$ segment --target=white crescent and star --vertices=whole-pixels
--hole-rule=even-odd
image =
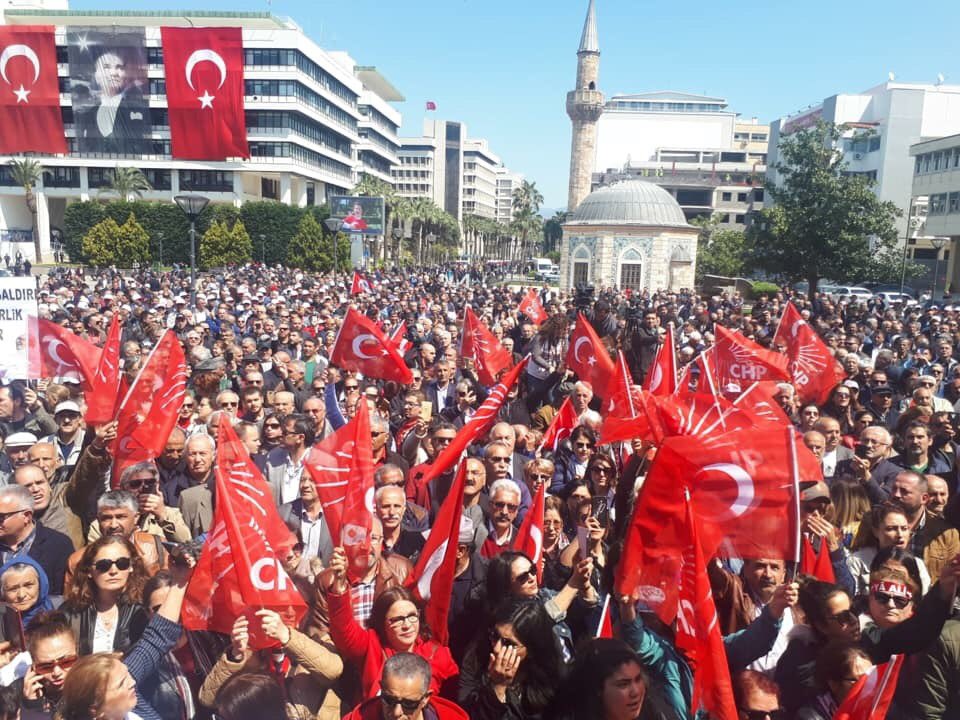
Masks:
[[[360,348],[364,342],[372,341],[376,343],[376,338],[370,334],[360,334],[352,341],[352,351],[358,358],[365,359],[374,359],[375,356],[364,354]]]
[[[802,325],[806,324],[804,320],[800,319],[795,321],[791,327],[791,336],[796,339],[799,329]]]
[[[57,348],[65,344],[62,341],[56,338],[51,338],[46,344],[46,353],[58,363],[58,370],[57,374],[62,374],[60,371],[64,369],[77,369],[76,363],[65,361],[59,354]]]
[[[649,391],[652,392],[656,391],[659,387],[663,378],[663,374],[661,366],[658,364],[654,364]]]
[[[215,65],[220,73],[220,79],[217,89],[219,90],[223,85],[226,79],[227,73],[226,65],[223,59],[218,53],[211,49],[207,48],[202,48],[194,51],[189,57],[185,66],[185,75],[190,89],[197,90],[193,83],[192,74],[195,67],[202,62],[209,62]],[[203,95],[197,98],[201,104],[201,108],[212,108],[212,104],[215,96],[211,95],[206,88]]]
[[[6,47],[0,54],[0,75],[7,84],[12,86],[6,72],[7,65],[10,60],[16,57],[25,57],[30,61],[34,69],[34,78],[31,84],[35,84],[39,78],[41,65],[40,60],[36,53],[30,46],[23,44],[14,44]],[[22,83],[19,88],[12,91],[17,98],[17,103],[29,103],[28,96],[32,91],[26,89]]]
[[[739,518],[752,507],[755,497],[755,487],[752,479],[747,471],[740,466],[729,463],[717,463],[703,467],[696,475],[701,476],[707,472],[714,471],[727,475],[736,483],[738,492],[737,497],[729,507],[730,518]]]
[[[584,362],[579,355],[580,348],[583,343],[586,343],[590,345],[591,349],[593,348],[592,343],[589,338],[584,336],[577,339],[574,345],[574,359],[580,363]],[[590,355],[586,362],[591,366],[596,363],[596,359],[595,355]]]

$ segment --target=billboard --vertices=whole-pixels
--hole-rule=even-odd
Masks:
[[[147,63],[144,28],[133,27],[111,28],[68,27],[66,35],[70,70],[70,87],[78,149],[82,153],[129,154],[147,154],[150,144],[151,123],[148,101]]]
[[[36,316],[38,312],[36,289],[38,280],[34,277],[1,277],[0,282],[0,382],[7,384],[12,379],[27,378],[28,352],[28,316]]]
[[[331,216],[341,221],[341,231],[351,233],[359,233],[373,235],[384,235],[384,201],[381,197],[343,196],[330,196]]]

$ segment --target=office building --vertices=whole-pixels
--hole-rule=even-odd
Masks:
[[[906,253],[909,258],[927,268],[927,275],[910,283],[913,287],[926,292],[933,286],[933,276],[936,272],[936,298],[940,298],[945,288],[955,292],[960,285],[960,265],[956,258],[957,243],[960,239],[960,133],[914,144],[910,148],[910,155],[913,161],[912,204],[916,220],[908,234]]]

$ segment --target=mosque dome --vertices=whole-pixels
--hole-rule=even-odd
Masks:
[[[691,227],[675,198],[659,185],[640,180],[630,180],[599,188],[588,195],[568,218],[564,225],[626,225],[687,228]]]

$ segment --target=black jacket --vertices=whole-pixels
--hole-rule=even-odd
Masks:
[[[141,637],[149,619],[144,607],[139,604],[119,603],[118,608],[118,619],[112,651],[124,653]],[[93,605],[81,608],[64,605],[61,609],[70,621],[77,639],[78,652],[81,657],[92,653],[97,611]]]
[[[64,590],[64,579],[67,567],[67,560],[74,550],[72,541],[64,534],[41,525],[36,525],[35,537],[28,554],[32,558],[42,567],[48,576],[51,595],[62,595]]]

